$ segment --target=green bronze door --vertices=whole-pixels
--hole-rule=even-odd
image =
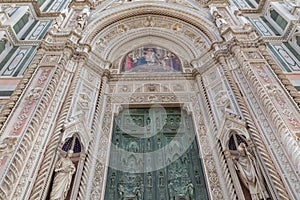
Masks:
[[[111,149],[110,150],[110,163],[107,180],[105,198],[107,200],[191,200],[189,199],[197,200],[208,199],[201,163],[198,152],[198,148],[194,133],[191,117],[179,108],[152,108],[150,109],[125,109],[115,118]]]

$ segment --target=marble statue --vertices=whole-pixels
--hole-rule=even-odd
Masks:
[[[77,27],[79,30],[83,30],[87,22],[87,17],[89,16],[85,13],[78,15],[76,19],[77,19]]]
[[[237,149],[239,153],[239,157],[235,160],[235,165],[238,172],[238,174],[243,184],[248,188],[251,195],[251,199],[253,200],[257,200],[266,199],[269,197],[264,185],[263,178],[262,180],[262,175],[259,170],[259,168],[256,163],[254,156],[248,151],[245,144],[241,142]]]
[[[66,157],[61,157],[59,161],[57,163],[55,168],[55,172],[56,172],[51,192],[50,197],[51,200],[65,200],[68,193],[72,179],[73,174],[74,174],[76,169],[74,164],[73,163],[70,158],[73,152],[73,151],[69,150]]]
[[[216,24],[218,28],[220,28],[224,25],[228,24],[226,20],[223,18],[218,9],[214,6],[213,5],[210,9],[210,12],[213,17],[214,17],[215,21]]]

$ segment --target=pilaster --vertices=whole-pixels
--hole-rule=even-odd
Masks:
[[[103,120],[103,115],[105,111],[105,106],[107,109],[109,105],[106,105],[105,90],[106,92],[107,85],[110,75],[109,69],[105,69],[102,75],[101,81],[101,85],[96,105],[95,110],[95,114],[93,120],[91,131],[92,135],[92,139],[87,152],[87,159],[84,165],[82,173],[81,185],[79,188],[77,199],[91,199],[91,197],[96,197],[100,198],[101,193],[99,193],[96,191],[91,192],[92,181],[101,179],[103,182],[103,177],[100,176],[100,174],[104,173],[105,168],[103,163],[98,160],[93,159],[98,154],[97,149],[97,143],[100,139],[100,136],[104,138],[103,133],[101,130],[101,125],[98,124]],[[108,119],[110,119],[111,113],[106,113]],[[101,191],[102,187],[97,189]]]
[[[248,79],[248,84],[251,84],[252,90],[256,91],[257,97],[263,106],[262,108],[275,123],[272,125],[277,126],[277,130],[285,132],[280,134],[289,135],[282,127],[286,123],[290,124],[291,116],[297,125],[298,117],[294,116],[294,113],[298,113],[292,98],[288,95],[285,97],[292,100],[290,106],[294,112],[289,112],[290,120],[283,122],[284,118],[283,114],[278,113],[278,109],[274,108],[272,102],[277,102],[279,104],[286,104],[286,102],[280,102],[280,99],[268,100],[271,97],[263,92],[273,86],[269,84],[276,82],[276,90],[280,84],[280,80],[276,79],[271,81],[269,74],[273,74],[273,73],[261,52],[261,46],[264,46],[262,40],[258,37],[256,33],[245,21],[245,25],[240,28],[236,28],[236,23],[227,22],[227,19],[225,25],[225,30],[220,29],[220,32],[223,36],[229,52],[221,51],[215,53],[216,57],[221,64],[227,78],[238,102],[242,112],[242,116],[245,120],[248,126],[248,130],[257,149],[256,153],[259,158],[262,159],[260,165],[269,171],[265,176],[270,178],[269,186],[275,189],[272,195],[277,198],[288,199],[288,193],[291,194],[289,185],[293,182],[290,178],[287,184],[285,177],[280,177],[277,172],[278,168],[273,162],[270,157],[269,150],[265,145],[266,139],[264,139],[265,135],[261,129],[261,122],[254,120],[253,114],[249,111],[253,110],[248,98],[244,99],[243,95],[248,96],[251,94],[246,93],[240,81],[236,78],[237,74],[235,72],[239,65],[242,69],[239,73],[244,74],[243,78]],[[285,147],[287,151],[291,145],[290,141],[294,141],[292,151],[295,152],[295,148],[299,149],[299,145],[297,144],[295,136],[289,140],[289,144]],[[300,162],[296,161],[299,155],[290,153],[290,156],[294,162],[295,167]],[[265,89],[260,88],[263,82],[265,82]],[[228,13],[223,16],[229,15],[232,19],[232,14]],[[234,66],[234,60],[239,64]],[[283,183],[285,183],[285,188],[283,187]],[[240,16],[235,17],[240,18]]]

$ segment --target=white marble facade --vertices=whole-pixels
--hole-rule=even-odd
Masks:
[[[171,107],[180,107],[192,116],[196,138],[199,148],[199,156],[202,160],[208,196],[212,199],[298,199],[300,194],[299,172],[300,168],[300,151],[299,147],[300,127],[299,96],[271,55],[265,42],[258,33],[267,37],[273,34],[272,30],[266,27],[263,20],[256,17],[248,22],[243,11],[237,15],[238,8],[214,1],[106,1],[73,1],[55,20],[40,44],[33,59],[13,94],[4,107],[1,103],[0,126],[0,199],[48,199],[53,188],[56,164],[65,154],[69,144],[75,151],[70,157],[75,167],[70,187],[66,187],[67,199],[104,199],[114,118],[125,108],[130,107],[148,108],[152,106]],[[242,158],[237,149],[241,142],[247,145],[248,158],[246,166],[257,169],[251,171],[258,181],[254,187],[250,180],[240,181],[245,179],[237,169],[238,163]],[[284,59],[284,63],[294,71],[298,70],[299,62],[286,46],[279,44],[270,46]],[[15,51],[16,56],[0,72],[7,75],[13,74],[29,49],[24,47]],[[29,36],[28,40],[36,40],[48,24],[41,20]],[[59,0],[47,8],[51,12],[57,10],[64,2]],[[69,142],[72,137],[77,139],[79,143]],[[263,192],[252,187],[265,188]],[[246,2],[241,8],[249,8]],[[250,22],[260,31],[256,32]],[[33,3],[30,8],[37,9]],[[236,141],[234,150],[232,141]]]

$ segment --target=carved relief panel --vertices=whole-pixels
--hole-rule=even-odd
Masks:
[[[78,83],[76,87],[75,94],[72,101],[73,106],[72,107],[69,112],[69,120],[82,119],[89,127],[91,124],[93,115],[94,107],[96,103],[97,98],[100,86],[100,79],[99,75],[95,75],[95,73],[87,68],[83,68],[80,75]]]
[[[211,105],[214,114],[214,118],[219,126],[221,124],[223,119],[224,119],[225,113],[236,113],[236,110],[232,104],[233,100],[231,96],[231,90],[227,87],[226,86],[226,80],[222,80],[222,75],[219,69],[215,67],[215,69],[209,71],[203,75],[204,84],[207,88],[208,98],[210,99]]]

